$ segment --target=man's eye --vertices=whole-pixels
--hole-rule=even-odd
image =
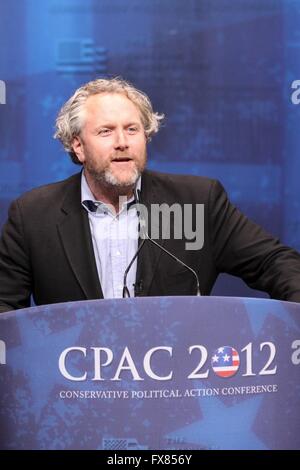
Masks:
[[[132,126],[128,128],[128,131],[131,133],[135,133],[139,130],[138,129],[136,126]]]
[[[98,133],[98,135],[103,135],[103,136],[108,134],[110,133],[110,129],[101,129]]]

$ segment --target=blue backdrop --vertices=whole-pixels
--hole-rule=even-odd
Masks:
[[[60,106],[79,85],[96,77],[119,75],[131,81],[149,94],[157,111],[166,113],[167,119],[164,127],[151,143],[149,151],[149,167],[168,172],[201,174],[220,179],[234,202],[246,213],[288,244],[300,249],[300,190],[298,182],[300,163],[297,152],[299,146],[300,106],[292,102],[292,82],[300,77],[300,0],[42,0],[0,0],[0,78],[6,85],[5,96],[0,97],[0,144],[0,226],[4,222],[10,201],[24,191],[38,185],[64,178],[78,170],[69,160],[59,143],[52,139],[55,117]],[[213,293],[227,295],[256,295],[235,278],[223,275]]]

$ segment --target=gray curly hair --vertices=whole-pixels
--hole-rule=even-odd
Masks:
[[[59,139],[75,164],[81,164],[73,150],[72,145],[73,139],[80,134],[84,123],[84,117],[83,108],[89,96],[104,93],[116,93],[123,94],[135,104],[140,112],[143,125],[147,141],[151,140],[152,135],[158,132],[159,128],[165,115],[154,112],[150,100],[146,94],[136,88],[128,82],[118,77],[110,79],[98,79],[89,82],[77,89],[71,98],[63,105],[58,114],[56,121],[56,131],[53,138]]]

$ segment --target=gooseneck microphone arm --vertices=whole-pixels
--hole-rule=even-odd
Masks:
[[[145,217],[143,211],[143,206],[141,202],[140,194],[140,190],[135,187],[135,199],[139,205],[140,213],[140,225],[143,238],[148,240],[160,249],[169,256],[175,261],[192,273],[195,278],[196,282],[196,295],[201,297],[199,278],[195,270],[189,266],[180,259],[173,254],[149,236],[146,227]]]
[[[175,261],[192,273],[195,278],[196,282],[196,295],[201,297],[201,294],[199,282],[199,278],[195,270],[189,266],[150,237],[147,231],[146,226],[145,218],[143,212],[143,206],[140,200],[140,190],[134,189],[135,200],[137,204],[137,209],[139,216],[140,222],[139,226],[142,237],[142,241],[135,254],[129,264],[124,273],[123,284],[123,298],[131,297],[127,285],[127,277],[128,273],[137,257],[144,245],[146,240],[150,242],[160,249],[169,256]]]
[[[124,273],[123,282],[123,288],[122,297],[125,298],[129,298],[130,296],[129,290],[127,286],[127,277],[128,273],[132,266],[134,262],[142,248],[144,244],[146,239],[144,238],[140,244],[139,248],[138,249],[133,257],[130,262]]]
[[[199,281],[199,278],[195,270],[186,264],[181,260],[171,253],[149,236],[147,232],[145,230],[145,239],[149,240],[152,243],[159,248],[168,255],[175,261],[184,267],[194,275],[196,282],[196,294],[197,296],[201,296]]]

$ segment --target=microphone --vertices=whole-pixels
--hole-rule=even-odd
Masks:
[[[129,298],[130,296],[129,290],[127,286],[127,276],[129,271],[142,248],[146,240],[145,237],[140,244],[140,246],[131,260],[124,273],[123,282],[123,288],[122,297],[125,298]],[[142,289],[142,281],[138,282],[140,283],[134,284],[135,288],[135,292],[140,293]]]
[[[201,296],[200,286],[198,274],[197,275],[196,271],[189,266],[150,237],[147,231],[146,226],[145,218],[143,212],[143,206],[140,200],[140,191],[135,187],[134,191],[135,199],[138,205],[139,214],[140,222],[140,229],[143,239],[137,251],[128,266],[124,273],[123,292],[123,298],[130,297],[129,291],[127,287],[127,276],[130,269],[133,263],[144,245],[145,241],[147,240],[156,246],[169,256],[175,261],[192,273],[195,278],[196,282],[196,295]],[[140,283],[135,284],[135,291],[140,293],[142,289],[142,281],[138,282]]]
[[[143,222],[141,225],[145,239],[149,240],[149,241],[160,249],[173,259],[173,260],[181,265],[191,272],[195,278],[196,282],[196,294],[197,296],[201,296],[199,278],[195,270],[193,269],[165,248],[150,237],[146,229],[145,217],[144,217],[142,204],[140,201],[140,190],[135,190],[136,195],[136,199],[138,203],[141,207],[140,208],[140,218],[142,218],[142,222]]]

